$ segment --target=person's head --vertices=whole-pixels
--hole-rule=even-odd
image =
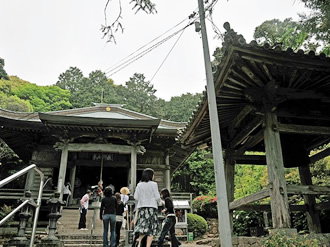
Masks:
[[[120,193],[116,192],[118,193],[115,193],[115,196],[118,202],[121,201],[121,197]]]
[[[88,189],[86,192],[86,195],[87,193],[90,197],[92,193],[92,191]]]
[[[107,197],[111,197],[113,193],[111,188],[110,187],[106,187],[104,191],[104,196]]]
[[[161,193],[161,198],[164,199],[171,196],[170,195],[170,194],[168,189],[165,188],[161,190],[160,195]]]
[[[147,169],[144,169],[142,173],[141,180],[143,182],[148,182],[153,180],[154,172],[154,170],[150,168],[145,168]]]

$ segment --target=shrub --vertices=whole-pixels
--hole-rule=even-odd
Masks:
[[[217,198],[213,196],[207,195],[197,196],[193,201],[192,206],[195,212],[200,215],[206,218],[217,218]]]
[[[241,236],[246,236],[250,235],[250,227],[255,227],[264,225],[263,224],[263,216],[261,212],[255,212],[253,211],[249,212],[237,210],[236,209],[233,213],[233,230],[236,235]]]
[[[1,211],[0,209],[0,220],[1,220],[7,216],[12,210],[12,207],[11,206],[7,206],[5,203],[2,207],[0,207]],[[10,228],[10,226],[14,221],[14,216],[10,217],[4,224],[4,226],[9,226]]]
[[[188,230],[189,232],[193,232],[195,237],[197,237],[201,236],[207,232],[208,226],[208,225],[205,219],[202,217],[196,214],[188,213],[187,216]]]
[[[304,235],[300,235],[288,236],[283,233],[277,233],[270,236],[262,242],[263,246],[266,247],[277,247],[281,246],[290,247],[316,247],[320,246],[319,241],[312,236]]]

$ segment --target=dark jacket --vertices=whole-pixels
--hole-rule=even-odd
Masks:
[[[118,201],[120,202],[117,201],[117,212],[116,215],[123,215],[124,209],[124,205],[122,201]]]
[[[168,214],[173,214],[174,212],[174,208],[173,203],[170,197],[166,197],[168,198],[165,198],[165,212],[166,216]]]
[[[102,215],[105,214],[115,214],[116,216],[117,208],[117,199],[113,196],[109,197],[104,197],[101,202],[100,215],[100,219],[102,219]]]

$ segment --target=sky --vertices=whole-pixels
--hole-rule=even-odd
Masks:
[[[117,44],[106,42],[100,29],[105,23],[104,9],[107,0],[0,0],[0,57],[5,59],[5,69],[9,75],[16,75],[22,79],[41,86],[48,85],[53,85],[57,82],[59,75],[71,67],[78,67],[86,77],[93,71],[100,70],[104,72],[117,84],[124,84],[136,73],[144,74],[147,81],[151,81],[157,91],[156,96],[165,100],[187,93],[201,93],[205,88],[206,82],[201,35],[195,31],[194,25],[189,26],[182,32],[148,52],[148,48],[165,39],[188,24],[188,16],[197,10],[198,0],[155,0],[157,14],[147,14],[142,11],[135,13],[129,0],[122,0],[122,17],[121,22],[125,32],[117,32],[115,36]],[[309,12],[299,0],[219,0],[213,9],[213,23],[224,33],[223,23],[228,22],[236,32],[243,35],[248,43],[252,40],[254,29],[264,21],[276,18],[281,20],[290,17],[298,21],[298,13]],[[215,38],[211,24],[207,19],[207,32],[211,56],[216,47],[221,46],[221,40]],[[107,23],[111,23],[118,14],[118,0],[111,0],[106,11]],[[132,53],[136,58],[140,57],[139,52],[143,52],[143,56],[117,72],[113,69]],[[151,41],[160,36],[156,41]]]

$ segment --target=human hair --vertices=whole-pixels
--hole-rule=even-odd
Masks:
[[[141,182],[147,182],[152,181],[154,173],[154,170],[150,168],[147,168],[143,170],[141,178]]]
[[[116,192],[118,193],[115,193],[116,198],[118,203],[120,203],[121,199],[121,197],[120,193]]]
[[[106,187],[104,191],[104,196],[107,197],[111,197],[113,193],[111,188],[110,187]]]
[[[86,192],[87,194],[92,193],[91,190],[88,189]]]
[[[170,193],[168,189],[164,188],[163,188],[160,193],[161,193],[162,198],[164,199],[168,197],[170,197]]]

